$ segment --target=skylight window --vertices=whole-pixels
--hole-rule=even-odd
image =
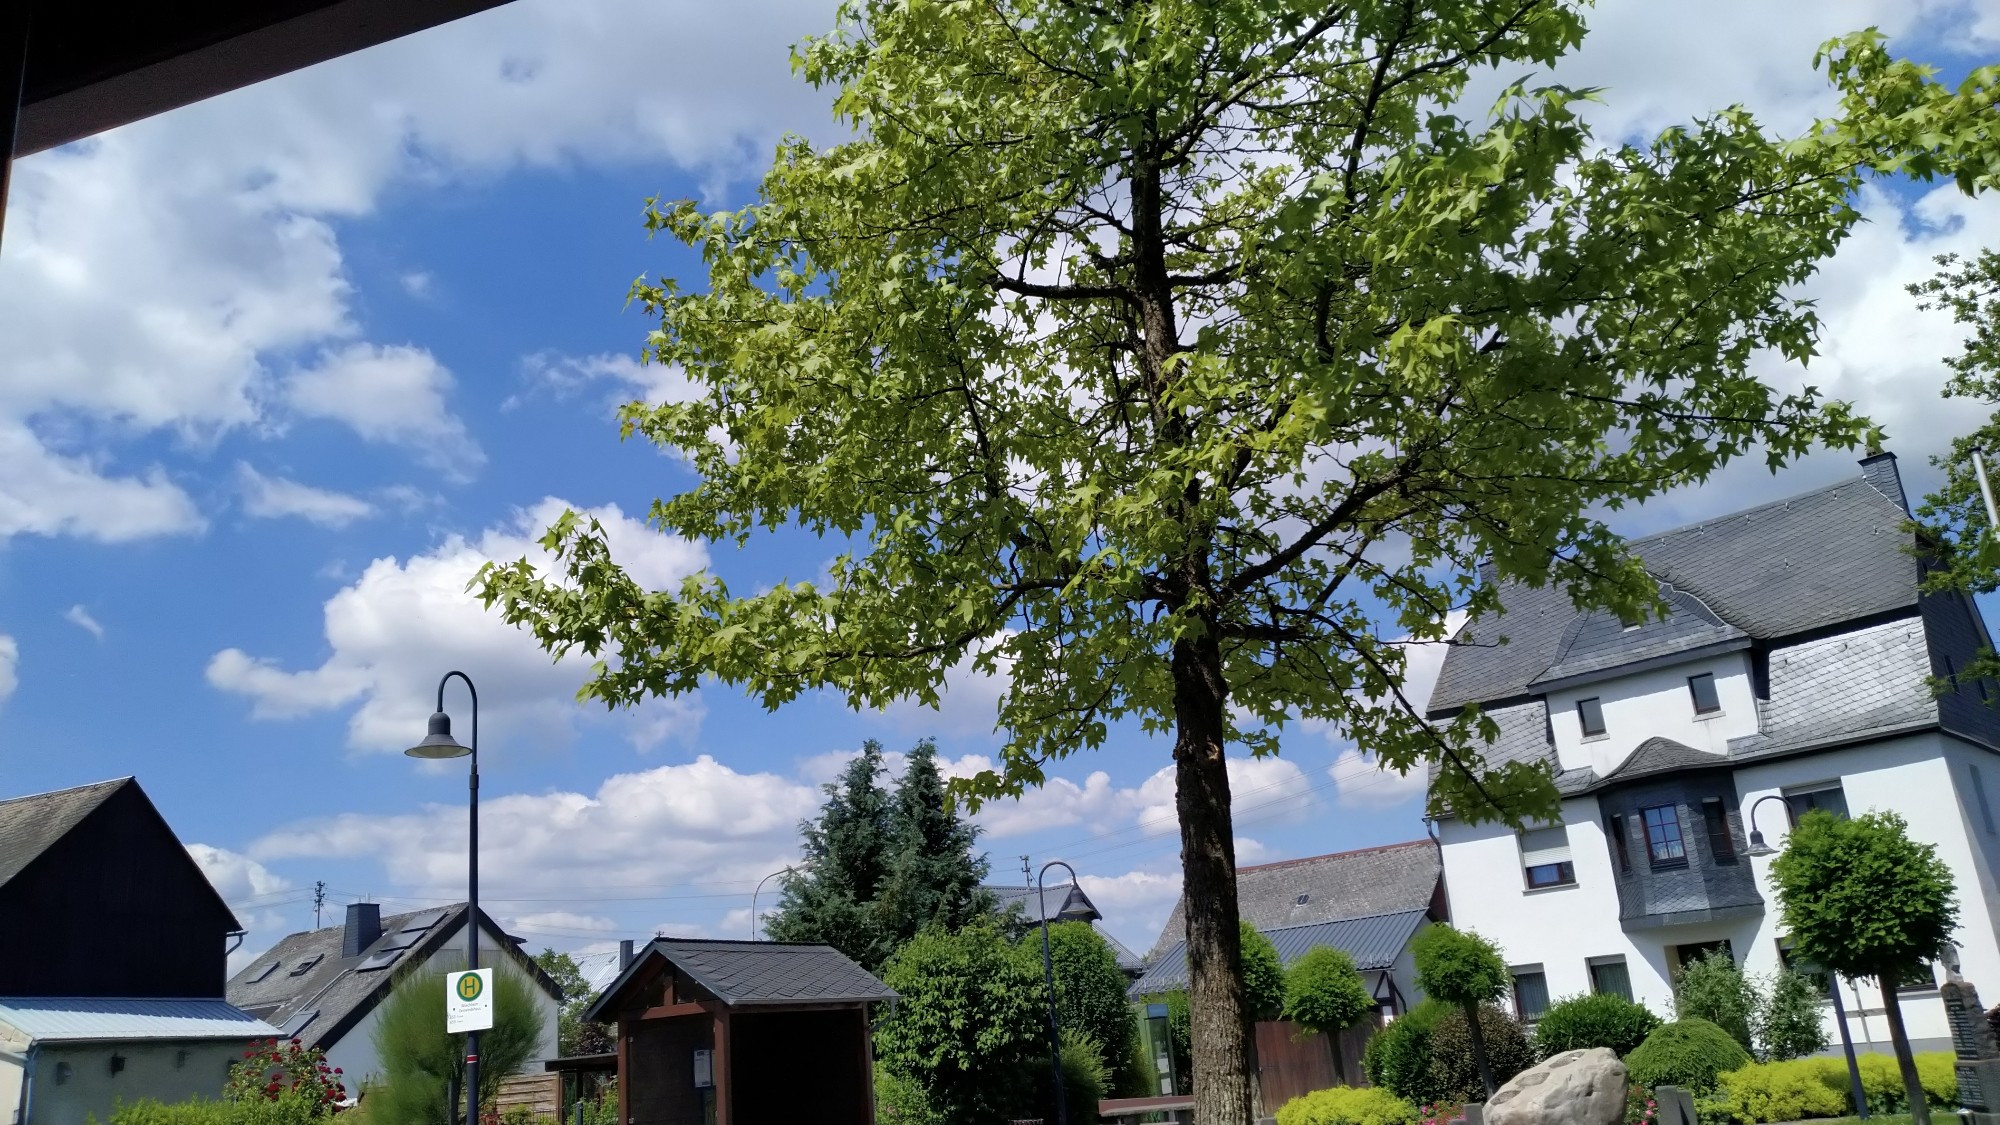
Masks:
[[[1722,710],[1713,672],[1689,676],[1687,680],[1696,715],[1716,714]]]
[[[1301,893],[1296,896],[1295,905],[1306,905],[1310,899],[1310,893]]]
[[[302,976],[309,972],[323,960],[324,954],[317,954],[302,962],[292,970],[289,975],[295,977]]]
[[[258,983],[269,977],[279,966],[280,962],[274,961],[264,966],[262,970],[247,979],[246,983]]]

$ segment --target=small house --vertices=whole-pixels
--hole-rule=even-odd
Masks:
[[[874,1125],[870,1005],[896,999],[889,987],[831,946],[788,943],[656,938],[614,979],[584,1018],[617,1025],[618,1111],[622,1125],[788,1125],[805,1117],[821,1125]]]

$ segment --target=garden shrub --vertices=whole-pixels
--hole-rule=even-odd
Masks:
[[[1719,1074],[1749,1065],[1752,1060],[1746,1049],[1727,1031],[1710,1021],[1697,1018],[1685,1018],[1658,1026],[1625,1060],[1631,1080],[1650,1089],[1662,1085],[1673,1085],[1704,1093],[1715,1090]]]
[[[1829,1045],[1822,1021],[1823,991],[1812,977],[1792,969],[1782,969],[1764,979],[1763,995],[1752,1022],[1758,1050],[1763,1061],[1795,1059],[1812,1055]]]
[[[1080,1028],[1062,1027],[1060,1059],[1068,1121],[1077,1122],[1096,1121],[1100,1102],[1106,1096],[1110,1081],[1110,1073],[1098,1041],[1088,1032]],[[1045,1121],[1055,1121],[1055,1114],[1048,1112],[1051,1092],[1045,1080],[1038,1088],[1039,1100],[1043,1108]],[[1038,1068],[1044,1077],[1047,1073],[1047,1063],[1045,1057]]]
[[[1466,1017],[1462,1010],[1450,1009],[1438,1019],[1429,1036],[1428,1094],[1421,1102],[1485,1101],[1486,1094],[1474,1055]],[[1489,1003],[1479,1008],[1486,1053],[1496,1084],[1503,1084],[1539,1061],[1525,1028],[1512,1015]]]
[[[109,1117],[110,1125],[234,1125],[235,1107],[225,1102],[197,1098],[177,1103],[165,1103],[150,1098],[128,1103],[120,1102]],[[94,1115],[90,1123],[97,1125]]]
[[[923,1090],[921,1086],[877,1062],[874,1067],[874,1092],[877,1121],[882,1125],[931,1125],[932,1116],[925,1102]]]
[[[1534,1038],[1540,1056],[1545,1059],[1565,1051],[1600,1047],[1607,1048],[1622,1057],[1636,1048],[1662,1021],[1643,1005],[1609,993],[1562,998],[1548,1007],[1535,1027]]]
[[[1386,1089],[1416,1104],[1423,1105],[1441,1101],[1430,1088],[1429,1071],[1431,1033],[1439,1019],[1454,1009],[1438,1001],[1425,1000],[1375,1033],[1369,1040],[1363,1055],[1363,1068],[1371,1084]]]
[[[1674,980],[1675,1017],[1679,1020],[1699,1019],[1721,1027],[1748,1053],[1753,1047],[1751,1025],[1759,1004],[1755,989],[1728,954],[1717,950],[1681,967]]]
[[[1366,1088],[1337,1087],[1317,1091],[1292,1099],[1276,1111],[1277,1125],[1418,1125],[1419,1113],[1414,1105],[1386,1090],[1372,1087]]]
[[[1721,1075],[1715,1095],[1717,1112],[1745,1125],[1852,1115],[1853,1111],[1849,1078],[1843,1058],[1813,1057],[1749,1065]],[[1880,1115],[1908,1113],[1907,1097],[1894,1058],[1886,1054],[1863,1054],[1856,1059],[1870,1113]],[[1920,1079],[1932,1108],[1948,1109],[1956,1106],[1957,1090],[1954,1056],[1947,1051],[1916,1055]]]

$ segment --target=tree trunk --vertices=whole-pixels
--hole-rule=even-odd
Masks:
[[[1475,1061],[1486,1097],[1490,1101],[1498,1089],[1488,1057],[1480,1015],[1479,1004],[1464,1004],[1464,1010],[1468,1023],[1468,1034]]]
[[[1195,1125],[1251,1125],[1255,1099],[1248,1062],[1250,1038],[1240,966],[1241,956],[1229,786],[1224,755],[1225,692],[1220,674],[1220,649],[1213,635],[1176,642],[1172,658],[1177,734],[1175,749],[1176,800],[1181,832]]]
[[[1927,1100],[1909,1043],[1902,1017],[1894,972],[1884,971],[1878,977],[1882,992],[1885,1013],[1898,1066],[1905,1088],[1914,1125],[1930,1125],[1931,1119]]]

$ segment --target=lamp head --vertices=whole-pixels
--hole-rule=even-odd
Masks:
[[[1753,829],[1749,836],[1749,847],[1746,854],[1752,857],[1760,858],[1767,857],[1777,854],[1776,850],[1767,843],[1761,831]]]
[[[1058,921],[1069,922],[1093,922],[1099,919],[1101,915],[1077,886],[1073,885],[1056,917]]]
[[[439,710],[430,717],[428,734],[423,740],[405,751],[407,756],[429,759],[444,759],[460,757],[472,753],[471,749],[457,742],[451,734],[449,715]]]

